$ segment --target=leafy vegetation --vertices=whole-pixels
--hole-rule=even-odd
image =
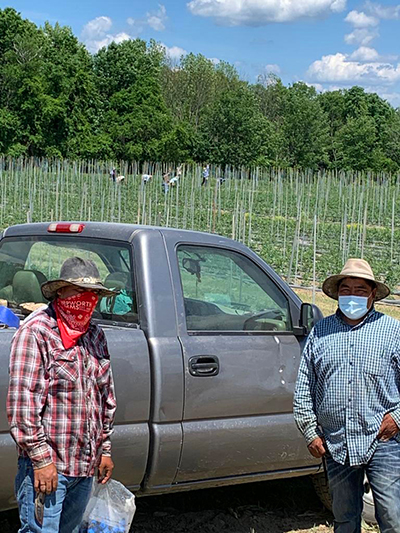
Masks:
[[[287,87],[275,76],[261,76],[255,84],[242,81],[233,66],[223,62],[216,64],[201,55],[188,54],[176,64],[169,63],[163,47],[154,42],[147,43],[139,39],[110,44],[92,56],[67,27],[47,23],[41,28],[22,18],[13,8],[0,9],[0,155],[80,159],[119,159],[127,161],[208,162],[221,165],[260,167],[394,171],[400,170],[400,112],[375,94],[369,94],[359,87],[318,94],[314,88],[300,82]]]

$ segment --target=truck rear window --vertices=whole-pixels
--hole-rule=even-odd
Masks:
[[[28,237],[15,239],[7,238],[0,241],[0,304],[6,305],[16,311],[19,315],[26,316],[39,307],[48,303],[41,293],[41,285],[47,281],[59,278],[61,266],[66,259],[74,256],[92,260],[96,264],[103,282],[106,287],[120,290],[116,297],[101,298],[93,316],[102,321],[137,323],[138,317],[130,248],[126,245],[91,239],[85,239],[62,235],[64,236]]]

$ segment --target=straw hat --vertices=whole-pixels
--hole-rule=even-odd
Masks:
[[[82,259],[78,257],[70,257],[64,261],[61,267],[59,279],[46,282],[41,287],[43,296],[48,300],[52,300],[56,298],[58,289],[68,286],[73,286],[96,291],[100,297],[105,296],[112,296],[118,294],[118,291],[114,291],[106,288],[102,283],[98,269],[94,261]]]
[[[377,288],[375,300],[376,301],[386,298],[390,293],[389,287],[385,284],[375,279],[372,269],[368,262],[362,259],[348,259],[340,274],[331,276],[326,279],[323,284],[322,289],[325,294],[333,299],[338,300],[338,290],[340,281],[348,277],[365,279],[374,282]]]

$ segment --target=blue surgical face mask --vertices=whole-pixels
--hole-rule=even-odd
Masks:
[[[343,314],[348,318],[353,320],[357,320],[365,316],[368,312],[368,299],[369,298],[351,295],[349,296],[339,296],[339,307]]]

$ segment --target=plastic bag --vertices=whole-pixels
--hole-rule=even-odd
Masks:
[[[111,480],[104,485],[98,483],[94,479],[91,497],[87,506],[79,532],[80,533],[129,533],[130,528],[136,509],[134,496],[126,487],[116,480]]]

